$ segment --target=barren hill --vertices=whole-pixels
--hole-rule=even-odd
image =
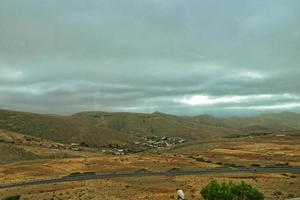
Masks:
[[[282,130],[296,130],[300,129],[300,114],[291,112],[284,112],[280,113],[273,113],[265,114],[253,117],[238,117],[222,118],[218,118],[208,115],[202,115],[194,117],[188,117],[188,119],[201,124],[206,124],[212,126],[232,128],[244,130],[250,129],[254,130],[255,128],[275,131]]]
[[[219,137],[224,137],[232,135],[239,135],[257,131],[278,130],[295,130],[300,129],[300,114],[294,113],[289,113],[267,114],[255,117],[239,118],[218,118],[207,115],[192,117],[183,117],[156,112],[151,114],[135,113],[119,113],[97,112],[83,112],[68,116],[47,115],[31,113],[4,110],[0,110],[0,128],[20,133],[63,143],[84,143],[90,146],[95,146],[107,144],[129,144],[140,139],[141,137],[154,136],[158,136],[179,137],[187,139],[207,139]]]
[[[15,132],[51,140],[58,142],[65,143],[84,143],[92,145],[101,145],[107,143],[126,143],[135,139],[135,137],[125,133],[103,127],[99,127],[95,125],[84,119],[68,116],[45,115],[32,113],[18,112],[13,111],[1,110],[0,113],[0,128],[6,130],[14,131]]]

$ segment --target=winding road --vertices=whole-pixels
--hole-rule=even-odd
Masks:
[[[6,189],[10,188],[28,186],[55,183],[69,182],[90,180],[101,179],[123,178],[130,177],[135,177],[168,176],[174,176],[197,175],[217,174],[224,173],[282,173],[287,173],[300,174],[300,167],[242,167],[236,168],[223,167],[219,168],[195,169],[175,169],[163,172],[146,172],[141,171],[129,172],[113,173],[101,174],[85,173],[79,174],[75,174],[58,178],[38,180],[27,182],[15,183],[4,185],[0,185],[0,189]]]

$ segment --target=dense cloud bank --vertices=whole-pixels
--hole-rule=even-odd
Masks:
[[[158,111],[185,115],[206,113],[221,115],[248,115],[266,112],[287,110],[300,111],[300,11],[300,0],[249,0],[245,1],[235,0],[193,0],[189,1],[173,0],[128,1],[108,0],[71,1],[63,0],[42,1],[38,0],[1,0],[0,5],[0,108],[39,112],[65,114],[86,110],[149,112]]]

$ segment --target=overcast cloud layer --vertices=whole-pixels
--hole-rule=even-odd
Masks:
[[[219,115],[250,115],[259,113],[283,111],[300,111],[300,1],[296,0],[163,0],[71,0],[0,0],[0,108],[37,112],[65,114],[88,110],[144,112],[158,111],[184,115],[192,115],[205,113]]]

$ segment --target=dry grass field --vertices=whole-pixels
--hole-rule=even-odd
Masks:
[[[192,143],[181,145],[170,151],[176,153],[181,153],[187,156],[195,156],[193,157],[201,156],[204,160],[211,161],[214,163],[225,164],[232,164],[244,166],[256,165],[279,165],[300,166],[300,136],[277,136],[269,135],[267,136],[251,137],[231,138],[205,142],[199,141]]]
[[[245,174],[226,174],[228,175],[197,176],[163,177],[124,178],[105,180],[97,180],[69,183],[52,184],[37,186],[32,186],[20,188],[9,189],[5,190],[0,193],[0,198],[11,195],[20,194],[22,199],[33,200],[72,200],[88,200],[93,199],[98,200],[103,199],[107,200],[130,199],[134,200],[137,199],[143,200],[144,199],[154,200],[171,199],[175,199],[175,192],[176,188],[182,188],[185,192],[187,199],[192,199],[197,200],[201,199],[200,191],[210,180],[215,179],[221,181],[244,181],[263,191],[267,199],[275,199],[282,200],[286,198],[299,196],[300,177],[298,176],[292,177],[281,174],[261,174],[257,175]]]
[[[214,164],[204,163],[199,162],[181,155],[168,155],[170,154],[160,155],[143,154],[139,155],[117,156],[104,156],[85,158],[50,159],[46,160],[39,160],[18,162],[0,165],[0,183],[10,183],[38,179],[58,177],[69,175],[70,173],[77,172],[93,172],[100,173],[133,171],[138,170],[145,169],[153,171],[162,171],[169,170],[173,168],[208,168],[218,166]]]
[[[156,152],[144,152],[119,156],[104,154],[101,148],[82,147],[79,151],[70,150],[70,145],[4,130],[0,130],[1,141],[0,184],[7,184],[42,179],[59,178],[75,172],[93,172],[97,173],[132,172],[141,170],[158,171],[167,171],[173,169],[185,169],[245,166],[266,166],[271,165],[300,166],[300,136],[294,135],[273,134],[258,136],[247,135],[235,137],[190,140]],[[21,195],[21,199],[34,200],[48,200],[105,199],[109,200],[120,199],[160,199],[175,199],[175,188],[182,188],[185,192],[188,199],[201,199],[200,194],[201,189],[212,179],[216,179],[220,181],[246,181],[264,193],[267,199],[283,199],[300,196],[300,176],[295,174],[278,173],[268,174],[231,174],[196,175],[171,177],[167,176],[155,177],[139,177],[96,180],[30,186],[0,190],[0,199],[13,195]]]
[[[134,171],[145,169],[152,171],[165,171],[175,168],[205,168],[218,167],[226,163],[238,165],[257,165],[282,164],[287,163],[292,166],[299,166],[300,156],[300,142],[299,137],[260,136],[262,137],[234,138],[230,138],[212,142],[195,142],[189,145],[185,144],[179,146],[172,150],[158,154],[144,153],[121,156],[104,155],[100,156],[87,152],[76,152],[83,157],[76,158],[50,159],[14,162],[0,165],[0,180],[1,184],[48,178],[60,177],[68,175],[74,172],[94,172],[99,173],[129,171]],[[0,199],[15,194],[20,194],[23,199],[33,200],[84,199],[150,199],[148,200],[175,199],[175,188],[183,188],[187,196],[187,199],[201,199],[200,192],[203,186],[213,179],[221,181],[244,181],[249,183],[263,192],[267,199],[282,199],[300,196],[300,175],[280,173],[268,174],[250,174],[242,173],[240,174],[227,174],[169,177],[153,177],[123,178],[64,183],[30,186],[0,190]],[[201,155],[205,161],[200,161],[194,158]]]

